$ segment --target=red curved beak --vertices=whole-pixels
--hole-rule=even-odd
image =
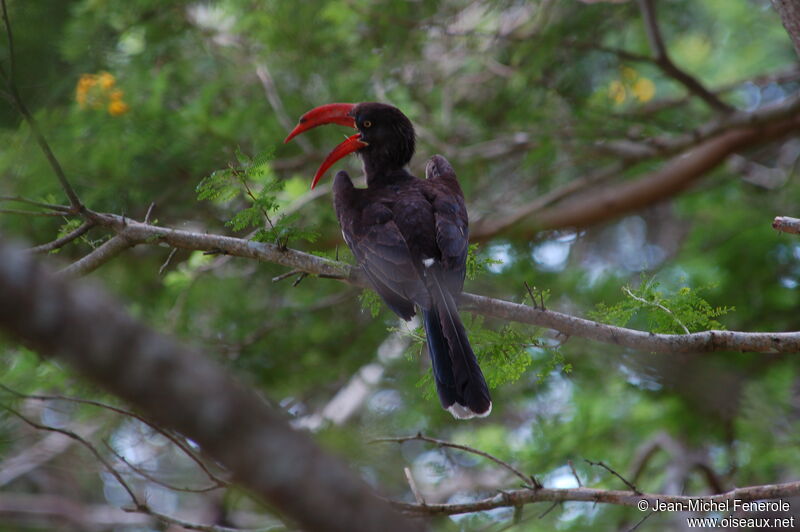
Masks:
[[[294,137],[317,126],[333,123],[356,128],[354,117],[350,113],[356,104],[340,103],[334,103],[317,107],[302,115],[298,124],[285,139],[283,143],[287,143]],[[347,155],[367,145],[368,144],[360,140],[360,133],[349,137],[330,152],[317,171],[312,181],[311,190],[315,187],[322,176],[335,162]]]

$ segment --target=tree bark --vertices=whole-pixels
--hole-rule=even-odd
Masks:
[[[772,4],[781,17],[782,22],[790,37],[793,43],[796,52],[800,57],[800,3],[796,0],[772,0]]]
[[[307,434],[292,430],[282,414],[269,407],[259,395],[232,379],[225,370],[208,357],[146,327],[127,314],[120,303],[114,301],[94,286],[67,280],[50,272],[31,255],[0,240],[0,329],[42,353],[60,358],[100,385],[138,408],[157,423],[176,430],[201,445],[206,452],[229,469],[237,481],[306,529],[317,531],[410,531],[421,527],[405,521],[342,463],[321,450]]]

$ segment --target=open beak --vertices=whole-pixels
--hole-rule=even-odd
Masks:
[[[350,113],[356,104],[334,103],[317,107],[304,114],[300,119],[298,124],[286,138],[283,143],[287,143],[294,137],[308,130],[321,125],[333,123],[356,128],[354,117]],[[312,181],[311,190],[315,187],[322,176],[333,164],[345,156],[367,145],[367,143],[360,140],[360,134],[356,134],[349,137],[330,152],[317,171]]]

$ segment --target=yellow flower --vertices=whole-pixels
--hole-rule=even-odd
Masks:
[[[86,91],[96,84],[96,76],[93,74],[83,74],[80,78],[78,84],[78,89]]]
[[[107,72],[103,71],[97,77],[97,81],[102,89],[107,90],[114,86],[115,82],[115,77],[111,74]]]
[[[626,99],[626,92],[625,88],[621,82],[617,80],[614,80],[610,82],[608,90],[609,97],[617,104],[623,103]]]
[[[113,116],[119,116],[124,114],[129,111],[129,106],[124,102],[120,100],[114,100],[109,103],[108,108],[108,113]]]
[[[656,89],[654,82],[647,78],[638,78],[631,89],[631,91],[636,98],[641,102],[648,102],[654,97]]]
[[[116,79],[114,75],[104,70],[97,74],[84,74],[80,77],[76,86],[76,102],[83,108],[106,109],[111,116],[119,116],[127,113],[130,109],[129,105],[123,101],[124,91],[115,87],[116,83]]]
[[[80,78],[76,86],[76,100],[81,107],[86,107],[89,92],[96,83],[96,77],[92,74],[83,74]]]

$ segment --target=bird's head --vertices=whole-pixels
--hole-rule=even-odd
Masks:
[[[313,109],[303,115],[298,124],[286,138],[284,143],[288,142],[297,135],[320,125],[333,123],[353,127],[359,131],[334,148],[322,163],[314,177],[311,187],[313,189],[324,173],[337,161],[350,153],[356,152],[365,160],[368,170],[385,171],[400,169],[410,162],[415,149],[415,133],[410,120],[397,108],[386,104],[370,102],[355,104],[337,103],[324,105]]]

